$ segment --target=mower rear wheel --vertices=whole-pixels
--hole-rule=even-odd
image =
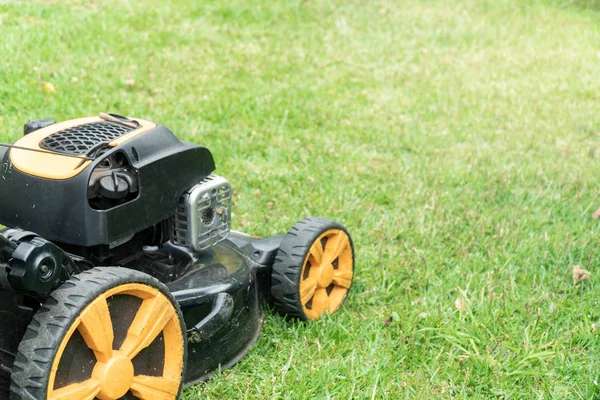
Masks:
[[[294,225],[282,241],[274,262],[271,283],[271,291],[275,307],[280,313],[304,320],[319,320],[323,314],[332,314],[339,310],[346,298],[352,283],[354,272],[354,251],[352,239],[346,228],[340,224],[323,218],[308,217]]]
[[[20,344],[13,368],[11,391],[11,398],[36,400],[99,399],[176,399],[181,391],[187,348],[183,318],[179,307],[166,287],[154,278],[137,271],[123,268],[106,267],[89,270],[73,277],[52,293],[35,315]]]

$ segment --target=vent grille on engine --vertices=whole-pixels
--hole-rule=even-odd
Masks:
[[[185,194],[179,198],[179,199],[175,215],[174,214],[171,235],[171,239],[173,243],[179,245],[187,247],[188,243],[186,238],[188,229],[188,224],[186,210],[186,200],[187,195]]]
[[[40,147],[44,149],[59,153],[75,155],[81,155],[86,154],[100,144],[110,142],[134,130],[134,128],[114,123],[106,122],[97,122],[78,126],[51,134],[40,142]]]

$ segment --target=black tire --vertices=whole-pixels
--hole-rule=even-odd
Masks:
[[[14,364],[11,380],[11,399],[43,400],[48,398],[49,390],[58,390],[57,382],[67,379],[72,379],[67,384],[83,382],[70,375],[72,370],[81,371],[74,374],[84,374],[83,370],[87,368],[87,372],[101,363],[95,359],[85,363],[81,357],[70,356],[66,349],[75,345],[76,339],[83,336],[80,332],[84,310],[94,309],[91,304],[104,295],[106,308],[110,313],[109,324],[113,337],[109,347],[120,347],[110,350],[111,357],[124,349],[123,343],[130,339],[129,332],[134,321],[143,321],[137,316],[145,299],[139,298],[139,309],[130,311],[127,301],[131,301],[127,292],[117,292],[123,288],[131,291],[136,290],[128,288],[146,288],[156,294],[155,304],[162,304],[161,310],[170,310],[163,315],[165,323],[156,336],[147,335],[148,345],[137,343],[132,346],[130,363],[135,365],[135,379],[138,379],[138,365],[141,361],[142,371],[151,360],[156,357],[155,349],[167,349],[167,328],[172,332],[180,332],[182,336],[181,349],[176,348],[181,370],[178,389],[175,388],[177,378],[172,378],[171,392],[178,397],[181,391],[187,356],[187,340],[185,340],[185,326],[179,306],[165,285],[149,275],[130,269],[114,267],[103,267],[92,269],[74,276],[49,295],[32,320],[20,344]],[[116,343],[119,325],[128,323],[121,344]],[[158,375],[151,373],[142,373],[161,379],[162,370],[153,369]],[[136,398],[130,390],[120,398],[127,399]],[[86,350],[94,357],[98,357],[88,344]],[[64,359],[66,363],[64,375],[59,378]],[[117,317],[113,313],[120,309],[125,310]],[[123,315],[128,312],[132,315],[128,321]],[[50,372],[55,363],[59,372]],[[51,373],[54,384],[49,388]],[[119,299],[120,303],[116,303],[118,295],[124,295]],[[174,308],[175,312],[169,307],[166,299]],[[163,363],[167,365],[165,350]],[[78,340],[86,346],[85,339]],[[144,309],[155,311],[151,306]],[[169,333],[171,344],[173,335]],[[138,357],[144,360],[136,361]],[[86,321],[94,320],[90,317]]]
[[[12,367],[20,341],[24,334],[34,314],[35,311],[25,305],[22,298],[17,294],[12,292],[0,290],[0,388],[0,399],[8,399],[9,397]]]
[[[9,394],[10,380],[10,370],[5,366],[1,366],[4,367],[0,372],[0,399],[3,399],[8,398]]]
[[[275,258],[271,280],[271,292],[275,309],[281,314],[302,320],[318,320],[323,313],[316,314],[310,309],[314,294],[308,303],[303,304],[300,291],[301,283],[307,281],[306,269],[312,268],[309,253],[320,237],[330,232],[338,232],[341,239],[341,232],[347,236],[348,248],[345,248],[345,268],[351,272],[350,277],[346,284],[345,293],[339,293],[334,309],[329,308],[327,312],[334,313],[339,310],[347,296],[354,273],[354,249],[352,240],[347,230],[343,225],[327,219],[315,217],[308,217],[295,224],[286,235],[282,241]],[[336,263],[339,259],[333,259],[330,264],[335,271],[340,267]],[[328,297],[333,295],[328,288],[317,288],[316,290],[326,289]],[[324,246],[321,239],[321,244],[324,250],[327,246],[327,238]]]

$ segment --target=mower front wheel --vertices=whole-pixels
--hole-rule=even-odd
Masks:
[[[352,283],[354,272],[354,251],[352,239],[346,228],[339,223],[322,218],[308,217],[294,225],[283,239],[276,255],[271,280],[271,291],[275,308],[282,314],[305,320],[318,320],[325,314],[332,314],[339,310],[346,298]]]
[[[37,312],[29,326],[19,347],[12,373],[11,398],[37,400],[96,399],[176,399],[180,392],[186,359],[187,343],[183,318],[179,307],[166,287],[154,278],[140,272],[124,268],[105,267],[89,270],[73,277],[52,293]]]

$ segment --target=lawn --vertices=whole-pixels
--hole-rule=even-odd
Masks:
[[[185,389],[184,398],[449,398],[600,398],[600,279],[599,224],[591,216],[600,203],[600,5],[593,1],[415,1],[226,0],[222,1],[99,0],[23,1],[0,0],[0,139],[6,143],[20,137],[23,122],[35,118],[69,119],[105,111],[158,120],[181,137],[210,147],[217,161],[217,173],[228,178],[237,190],[233,227],[258,236],[283,232],[306,215],[324,216],[344,223],[353,235],[357,253],[356,282],[342,311],[317,323],[298,323],[269,313],[259,342],[241,362],[207,382]],[[574,285],[571,272],[576,265],[591,272],[591,278]]]

